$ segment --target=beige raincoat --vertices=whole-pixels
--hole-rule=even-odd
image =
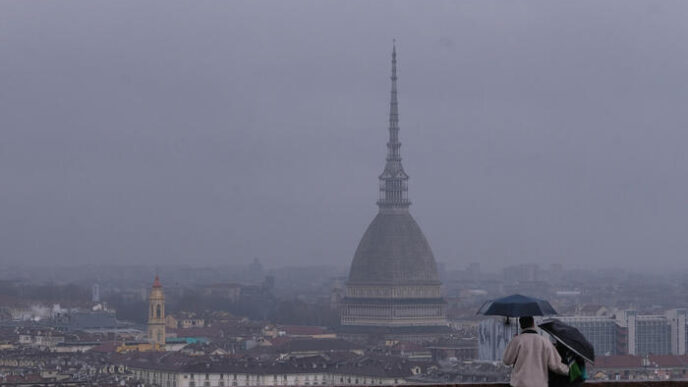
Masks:
[[[516,387],[547,387],[548,383],[548,369],[563,375],[568,375],[568,366],[562,363],[562,359],[550,341],[546,338],[537,334],[535,330],[527,329],[520,334],[512,339],[507,346],[503,358],[503,362],[507,365],[513,365],[513,369],[511,375],[510,385]]]

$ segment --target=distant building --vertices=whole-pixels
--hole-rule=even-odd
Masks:
[[[149,385],[186,387],[213,386],[302,386],[395,385],[408,384],[407,379],[427,372],[435,364],[428,362],[418,362],[392,357],[384,358],[362,357],[354,357],[349,360],[333,361],[321,356],[312,356],[287,360],[277,360],[262,362],[253,360],[215,359],[194,360],[194,356],[167,356],[154,359],[141,356],[127,359],[124,364],[131,373],[129,378]]]
[[[534,282],[542,280],[542,273],[540,267],[536,264],[521,264],[504,268],[503,273],[504,279],[508,282]]]
[[[645,356],[649,354],[660,355],[669,354],[682,355],[686,354],[686,309],[674,309],[666,312],[664,315],[640,315],[636,312],[632,310],[626,311],[620,315],[619,321],[621,325],[627,329],[627,336],[628,354]]]
[[[401,164],[398,117],[396,59],[396,48],[392,54],[392,81],[389,126],[388,151],[384,170],[379,177],[379,212],[367,229],[360,242],[353,258],[344,297],[341,302],[341,317],[342,335],[355,340],[372,336],[417,341],[429,340],[448,331],[446,316],[446,303],[441,294],[441,286],[433,253],[421,229],[409,212],[410,202],[407,195],[407,182],[409,178]]]
[[[686,355],[686,309],[675,309],[667,311],[664,315],[641,315],[633,310],[620,311],[614,315],[604,307],[598,306],[589,310],[589,315],[565,316],[557,316],[560,320],[579,329],[588,340],[593,344],[596,354],[601,356],[618,355],[638,355],[643,356],[651,354],[658,355]]]
[[[509,324],[505,324],[506,320],[503,318],[490,318],[481,321],[478,326],[478,359],[485,361],[500,361],[508,343],[518,332],[518,322],[513,321]]]
[[[596,355],[603,356],[615,355],[620,353],[624,353],[624,349],[619,347],[619,337],[623,335],[622,331],[614,318],[609,316],[583,315],[577,316],[556,316],[559,320],[577,328],[594,347]]]
[[[152,344],[156,347],[161,346],[165,344],[166,327],[165,314],[165,301],[163,289],[158,276],[156,276],[149,296],[149,303],[148,326],[147,332],[149,341]]]
[[[429,346],[428,349],[431,351],[433,360],[454,359],[457,361],[470,361],[478,358],[478,342],[476,338],[454,338],[450,339],[441,339]]]
[[[62,313],[53,318],[54,326],[59,329],[69,331],[94,330],[102,330],[115,329],[120,327],[120,323],[117,321],[115,313],[111,311],[71,311],[67,313]]]
[[[51,349],[60,344],[65,342],[65,337],[56,333],[58,332],[48,331],[37,331],[33,332],[28,332],[18,335],[18,343],[25,346],[36,347],[42,349]]]
[[[99,303],[100,301],[100,290],[99,283],[98,285],[97,283],[92,286],[92,302],[95,303]]]
[[[686,309],[674,309],[667,312],[666,315],[670,326],[671,346],[671,354],[680,355],[686,354],[686,341],[688,340],[687,329],[687,313]]]
[[[205,326],[206,322],[205,319],[193,313],[186,313],[182,312],[174,315],[167,315],[165,318],[167,328],[176,329],[201,328]]]
[[[607,308],[601,305],[587,304],[576,308],[576,315],[585,316],[589,316],[610,317],[613,313]]]
[[[232,302],[236,302],[240,300],[242,286],[238,284],[230,283],[218,283],[205,286],[201,288],[202,293],[207,296],[222,298],[229,300]]]
[[[264,278],[264,270],[263,266],[258,258],[254,258],[250,265],[248,267],[247,273],[245,280],[251,283],[257,284],[263,282]]]

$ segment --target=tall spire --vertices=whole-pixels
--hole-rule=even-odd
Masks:
[[[407,194],[408,189],[407,184],[409,177],[405,172],[401,163],[399,135],[399,120],[397,94],[397,74],[396,45],[394,40],[392,56],[391,93],[389,119],[389,140],[387,144],[388,151],[384,171],[379,177],[380,183],[380,195],[377,203],[380,210],[393,209],[407,209],[411,203],[408,199]]]

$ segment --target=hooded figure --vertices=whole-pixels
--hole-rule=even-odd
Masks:
[[[560,375],[550,371],[548,385],[550,387],[573,387],[580,386],[587,378],[587,374],[585,364],[585,360],[581,357],[577,355],[563,345],[557,342],[554,345],[561,358],[563,359],[564,363],[569,364],[569,376]]]

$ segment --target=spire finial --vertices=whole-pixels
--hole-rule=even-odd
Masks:
[[[401,163],[400,148],[401,144],[398,137],[399,127],[398,101],[397,98],[397,70],[396,47],[396,39],[393,39],[391,82],[390,110],[389,115],[389,140],[387,144],[388,151],[384,171],[379,177],[380,181],[380,196],[377,203],[381,210],[394,209],[407,209],[410,204],[407,195],[407,181],[409,177],[405,172]]]

